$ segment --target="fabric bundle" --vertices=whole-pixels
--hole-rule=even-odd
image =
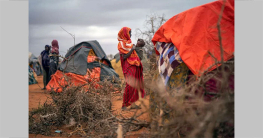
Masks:
[[[158,66],[159,72],[164,83],[165,83],[166,86],[174,69],[183,62],[180,56],[178,51],[175,46],[171,43],[157,42],[155,46],[156,46],[156,49],[160,54],[158,62]]]

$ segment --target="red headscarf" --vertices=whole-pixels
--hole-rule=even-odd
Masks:
[[[124,27],[119,31],[118,35],[118,39],[119,43],[118,44],[118,48],[119,52],[123,54],[127,54],[131,49],[133,46],[132,42],[130,38],[130,34],[128,33],[132,30],[128,27]],[[136,52],[137,51],[133,51],[131,55],[127,59],[128,63],[131,65],[141,66],[140,65],[140,60]]]
[[[52,49],[51,53],[54,53],[59,54],[59,48],[58,41],[57,40],[53,40],[52,43]]]

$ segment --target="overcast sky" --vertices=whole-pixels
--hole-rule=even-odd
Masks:
[[[54,39],[58,40],[60,48],[59,50],[61,55],[65,55],[69,48],[74,45],[72,37],[63,30],[61,29],[60,25],[69,32],[76,35],[76,44],[83,41],[96,40],[100,43],[106,54],[115,54],[118,52],[117,47],[118,42],[117,37],[118,31],[125,26],[132,28],[132,39],[133,43],[136,43],[135,34],[135,29],[139,28],[143,30],[147,15],[156,14],[160,15],[164,14],[166,19],[168,19],[179,13],[194,7],[211,2],[216,0],[29,0],[29,51],[38,56],[46,44],[51,45],[51,41]]]

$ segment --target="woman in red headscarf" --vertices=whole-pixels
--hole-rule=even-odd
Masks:
[[[58,54],[59,56],[59,48],[58,41],[56,40],[54,40],[51,42],[52,46],[51,44],[52,51],[51,49],[50,64],[50,75],[56,74],[55,73],[57,70],[58,68],[59,58]],[[50,78],[51,80],[51,77]]]
[[[145,94],[143,86],[143,67],[141,62],[142,54],[138,49],[139,49],[145,45],[144,41],[142,39],[138,39],[137,43],[136,45],[132,44],[132,42],[130,38],[131,36],[131,29],[127,27],[123,27],[119,32],[118,35],[118,39],[119,43],[118,44],[118,48],[120,55],[121,64],[124,76],[126,82],[126,86],[124,91],[122,108],[123,110],[127,107],[131,105],[135,105],[135,107],[139,107],[134,104],[133,103],[137,101],[139,99],[139,95],[139,91],[142,98],[143,98]]]

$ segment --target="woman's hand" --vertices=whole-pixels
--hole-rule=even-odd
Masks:
[[[133,44],[133,46],[130,51],[126,54],[123,55],[124,60],[126,60],[129,56],[130,58],[131,53],[136,49],[136,45]]]

